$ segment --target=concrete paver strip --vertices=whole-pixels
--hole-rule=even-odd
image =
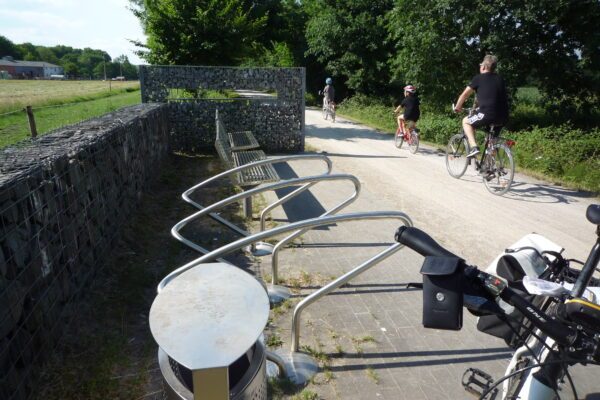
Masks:
[[[491,196],[471,169],[462,180],[455,180],[446,173],[443,155],[425,145],[416,156],[393,146],[391,137],[339,118],[335,124],[323,120],[318,111],[306,110],[306,142],[311,147],[329,153],[334,163],[334,172],[355,174],[363,185],[360,198],[343,212],[359,211],[398,210],[406,212],[417,226],[425,230],[450,250],[483,267],[505,248],[527,233],[535,231],[564,246],[568,256],[585,260],[594,240],[594,227],[585,220],[585,207],[597,200],[579,193],[516,174],[514,190],[504,197]],[[502,375],[511,353],[503,341],[476,331],[475,318],[466,312],[463,330],[456,332],[428,330],[421,327],[421,291],[404,288],[406,283],[420,280],[419,269],[423,258],[406,248],[308,308],[303,313],[301,344],[324,352],[328,359],[326,368],[332,376],[331,381],[323,380],[323,371],[309,388],[325,399],[445,399],[470,398],[459,383],[463,373],[469,367],[481,368],[499,379]],[[310,231],[302,239],[302,247],[284,250],[280,257],[280,274],[283,279],[300,276],[318,277],[326,282],[344,273],[386,248],[399,224],[395,221],[380,221],[373,223],[363,221],[339,224],[326,230]],[[310,189],[326,210],[352,189],[347,184],[333,183],[323,187],[318,185]],[[600,383],[593,379],[600,370],[596,367],[576,367],[572,372],[580,393],[600,391]],[[289,346],[291,311],[274,321],[285,346]],[[308,164],[292,165],[298,175],[308,175],[315,167]],[[304,285],[298,296],[310,294],[325,282]],[[270,262],[265,258],[261,263],[262,273],[270,273]]]

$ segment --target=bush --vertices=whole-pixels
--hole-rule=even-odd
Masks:
[[[516,132],[512,135],[516,138],[516,144],[514,148],[517,165],[522,167],[541,172],[550,176],[563,179],[568,182],[581,184],[582,187],[593,191],[600,192],[600,129],[596,128],[589,131],[585,131],[581,129],[575,129],[568,125],[539,128],[535,128],[529,131]]]

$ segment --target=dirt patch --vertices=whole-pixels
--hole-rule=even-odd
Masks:
[[[204,155],[172,155],[165,165],[161,174],[148,189],[135,215],[125,226],[121,235],[105,265],[96,275],[80,301],[74,305],[77,316],[69,321],[64,335],[50,362],[45,367],[34,398],[46,399],[162,399],[161,377],[156,358],[156,345],[148,327],[148,312],[156,293],[156,285],[170,271],[200,256],[170,236],[170,229],[175,223],[198,210],[181,199],[181,192],[222,170],[217,158]],[[186,236],[206,248],[213,249],[239,238],[209,218],[202,218],[185,228]],[[195,199],[201,204],[207,205],[234,193],[234,189],[228,182],[202,191]],[[223,209],[221,215],[243,225],[243,220],[238,215],[238,204]],[[244,256],[235,256],[236,265],[250,265]]]

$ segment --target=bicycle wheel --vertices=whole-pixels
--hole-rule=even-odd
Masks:
[[[397,148],[401,148],[401,147],[403,143],[403,135],[398,129],[394,135],[394,143]]]
[[[498,144],[493,147],[493,152],[490,156],[490,162],[487,173],[483,177],[483,181],[489,192],[495,195],[503,195],[509,190],[514,178],[515,163],[510,148],[504,144]]]
[[[418,151],[419,145],[419,134],[415,131],[414,130],[410,132],[409,149],[412,154],[414,154]]]
[[[326,121],[328,117],[328,111],[327,107],[323,107],[323,117]]]
[[[468,142],[464,134],[460,133],[451,137],[446,148],[446,166],[448,171],[451,176],[458,179],[465,173],[468,163],[467,155],[469,150]]]

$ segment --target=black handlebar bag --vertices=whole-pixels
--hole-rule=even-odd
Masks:
[[[455,257],[446,257],[430,256],[425,258],[420,272],[423,276],[423,326],[427,328],[451,330],[460,330],[462,327],[463,315],[463,275],[462,260]]]

